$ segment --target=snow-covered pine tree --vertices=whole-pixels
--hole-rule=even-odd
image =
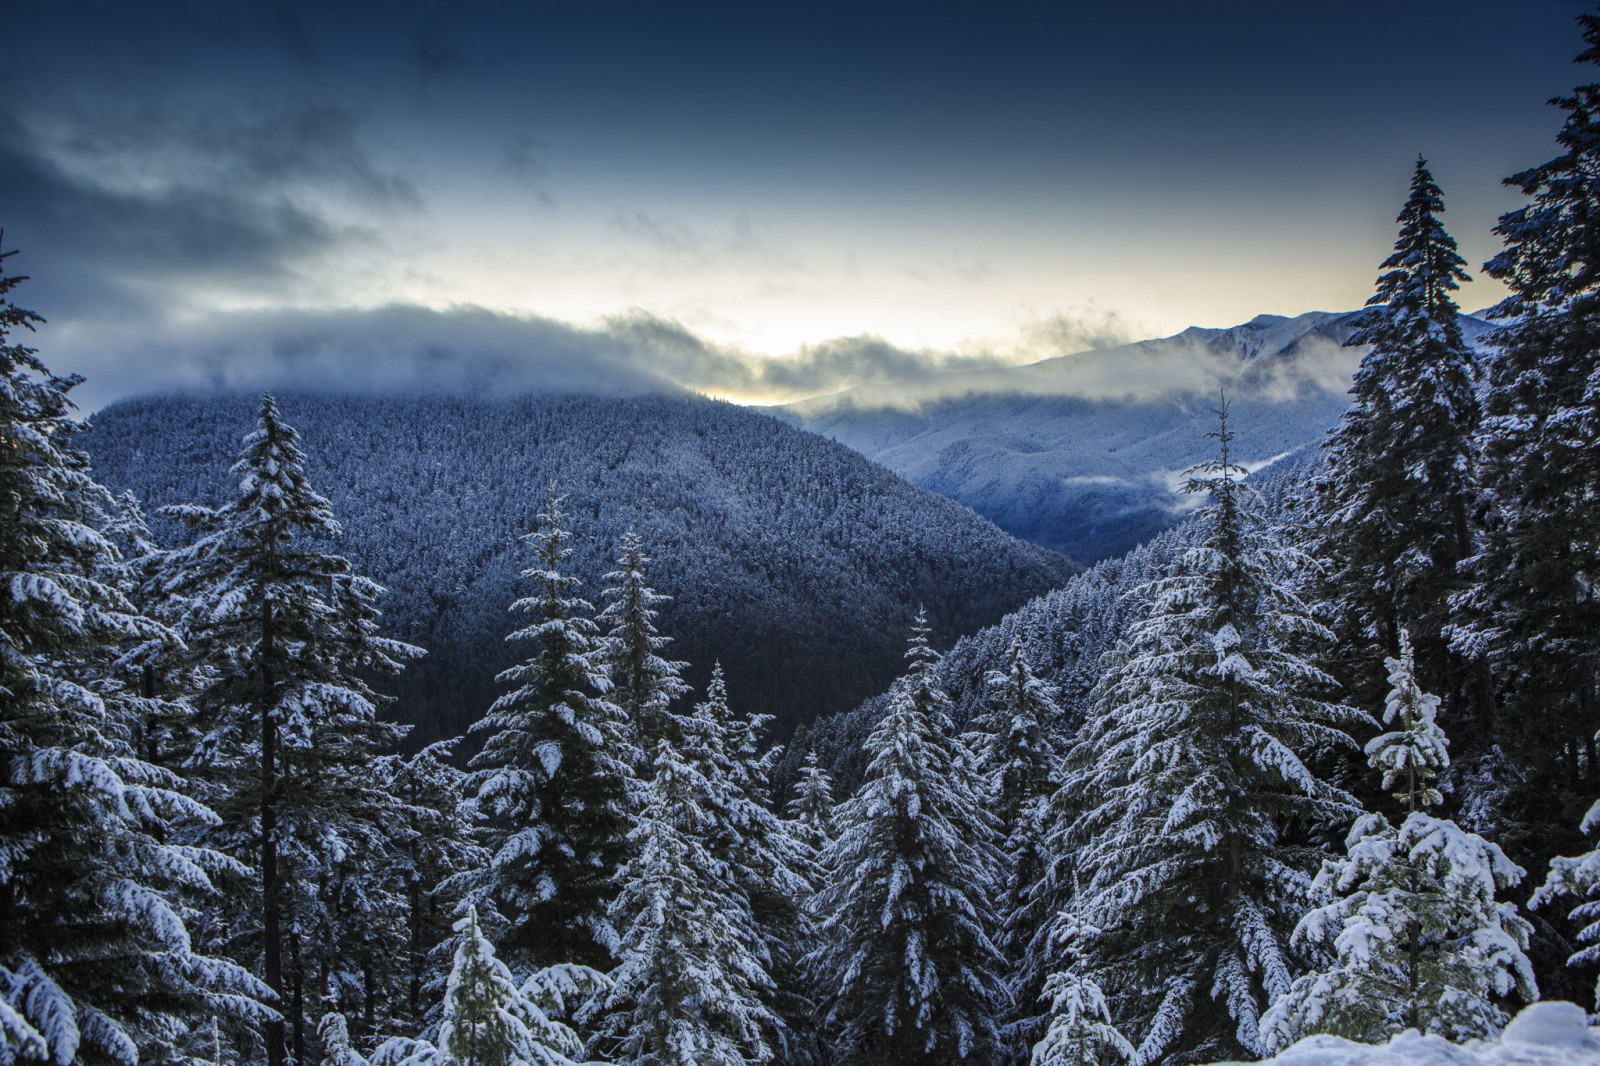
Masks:
[[[1482,550],[1464,565],[1472,586],[1457,598],[1463,616],[1453,633],[1455,647],[1492,665],[1501,699],[1499,733],[1516,770],[1500,821],[1505,845],[1540,861],[1582,844],[1576,827],[1600,783],[1594,732],[1600,713],[1600,598],[1600,439],[1600,279],[1591,250],[1600,240],[1600,188],[1591,177],[1600,166],[1600,84],[1587,84],[1552,102],[1567,112],[1556,158],[1506,179],[1533,202],[1502,216],[1496,229],[1505,247],[1484,269],[1511,292],[1489,315],[1504,324],[1491,338],[1498,351],[1489,362],[1481,440],[1481,481],[1489,506]],[[1600,66],[1600,14],[1579,15],[1586,47],[1577,61]]]
[[[1054,923],[1050,934],[1055,953],[1065,965],[1047,978],[1042,992],[1050,1000],[1050,1010],[1044,1035],[1032,1048],[1030,1066],[1101,1066],[1108,1062],[1124,1061],[1135,1056],[1135,1049],[1113,1024],[1103,992],[1097,983],[1085,974],[1079,944],[1100,932],[1083,922],[1074,908],[1070,908]]]
[[[125,690],[101,676],[91,688],[79,672],[84,663],[111,661],[127,645],[172,639],[170,631],[138,614],[114,583],[120,562],[114,547],[97,531],[104,492],[92,480],[85,455],[73,448],[68,392],[81,378],[56,376],[12,333],[32,329],[43,319],[11,302],[9,292],[25,278],[5,275],[0,254],[0,1061],[131,1065],[136,1062],[187,1061],[183,1035],[206,1018],[260,1019],[267,990],[240,968],[197,952],[186,924],[197,907],[213,900],[211,878],[231,865],[217,853],[170,844],[177,831],[218,821],[216,815],[182,793],[180,781],[135,751]]]
[[[1391,687],[1383,720],[1395,727],[1366,746],[1370,764],[1409,812],[1398,830],[1376,813],[1360,817],[1348,836],[1346,859],[1326,861],[1312,888],[1323,904],[1304,917],[1295,932],[1295,944],[1334,961],[1331,967],[1302,976],[1274,1003],[1262,1022],[1263,1043],[1276,1051],[1311,1033],[1329,1033],[1364,1043],[1380,1043],[1408,1028],[1458,1041],[1491,1037],[1509,1020],[1501,1005],[1513,992],[1529,1003],[1539,996],[1526,950],[1531,927],[1511,902],[1496,902],[1496,891],[1520,884],[1524,873],[1496,845],[1424,810],[1442,801],[1430,780],[1448,764],[1446,739],[1434,720],[1439,698],[1422,691],[1415,678],[1413,651],[1402,629],[1399,658],[1387,658]]]
[[[606,912],[617,891],[616,873],[628,859],[638,755],[626,716],[605,697],[610,688],[588,603],[575,595],[579,580],[564,571],[570,552],[561,495],[553,487],[536,532],[528,536],[536,544],[537,562],[522,575],[537,582],[537,593],[513,602],[511,610],[533,616],[531,623],[506,639],[538,646],[532,658],[499,674],[499,681],[516,686],[498,699],[472,730],[487,737],[484,747],[472,760],[468,786],[478,813],[487,821],[494,853],[487,865],[456,875],[446,885],[485,916],[505,925],[501,948],[518,972],[569,962],[609,970],[618,941]]]
[[[337,864],[356,875],[383,868],[383,827],[395,806],[376,776],[374,762],[405,730],[377,718],[380,701],[365,679],[372,674],[397,671],[421,650],[379,634],[378,585],[352,572],[347,560],[321,550],[340,530],[328,504],[307,482],[299,440],[269,394],[231,472],[240,478],[235,497],[218,508],[180,505],[164,511],[198,531],[193,542],[166,555],[167,589],[186,598],[182,635],[208,682],[194,698],[202,737],[191,760],[191,780],[224,821],[198,838],[251,867],[252,874],[230,898],[231,913],[209,924],[207,935],[258,971],[277,996],[292,1029],[296,1062],[306,1062],[310,1033],[305,1014],[307,994],[314,1000],[332,963],[372,954],[372,928],[360,921],[329,923],[336,907],[313,877]],[[264,1030],[268,1066],[280,1066],[286,1059],[284,1020],[273,1020]],[[399,911],[399,903],[369,898],[364,906],[371,915]],[[346,881],[337,887],[369,896],[380,889]]]
[[[772,1036],[773,1047],[784,1061],[798,1066],[813,1051],[815,1008],[799,963],[811,940],[810,920],[803,907],[822,878],[815,859],[791,832],[791,826],[768,808],[771,767],[782,749],[760,750],[771,716],[735,716],[730,708],[721,663],[716,663],[703,700],[694,707],[692,715],[675,719],[683,757],[711,783],[718,815],[706,828],[705,845],[714,862],[727,870],[731,886],[748,901],[751,919],[760,939],[756,952],[772,979],[764,994],[764,1001],[781,1024]]]
[[[1593,967],[1600,962],[1600,849],[1594,849],[1576,858],[1557,857],[1551,861],[1546,881],[1537,891],[1530,902],[1530,908],[1540,908],[1564,897],[1576,898],[1577,902],[1569,913],[1569,921],[1579,928],[1575,939],[1582,946],[1569,957],[1568,966]],[[1600,800],[1586,814],[1581,827],[1584,833],[1591,833],[1600,827]],[[1600,1014],[1600,978],[1595,985],[1595,1011]]]
[[[1259,1055],[1258,1019],[1270,1000],[1287,991],[1292,980],[1288,938],[1306,907],[1313,854],[1290,837],[1290,825],[1348,818],[1360,812],[1352,798],[1316,777],[1302,760],[1331,748],[1355,746],[1339,726],[1369,718],[1321,698],[1333,683],[1308,657],[1308,647],[1331,636],[1292,589],[1298,554],[1257,520],[1240,469],[1232,464],[1225,404],[1219,415],[1220,458],[1191,470],[1186,491],[1209,494],[1202,542],[1180,555],[1172,573],[1140,589],[1151,605],[1149,616],[1133,626],[1096,690],[1095,710],[1070,753],[1063,788],[1085,806],[1070,831],[1084,881],[1077,901],[1083,921],[1101,931],[1084,945],[1089,970],[1111,998],[1121,1031],[1140,1035],[1136,1063],[1205,1061]]]
[[[987,715],[978,724],[988,736],[984,765],[988,778],[988,807],[998,817],[1004,841],[1002,879],[995,909],[1001,923],[997,941],[1007,962],[1013,1012],[1006,1027],[1006,1037],[1016,1061],[1024,1061],[1043,1024],[1040,1008],[1046,974],[1041,967],[1030,964],[1040,956],[1027,950],[1044,923],[1029,903],[1034,889],[1044,877],[1052,858],[1047,840],[1051,826],[1050,803],[1059,762],[1054,733],[1060,715],[1054,687],[1034,675],[1020,637],[1016,637],[1006,652],[1005,668],[986,674]]]
[[[413,1031],[422,1027],[425,998],[441,992],[449,961],[447,946],[452,938],[454,903],[439,888],[455,871],[479,868],[489,859],[486,850],[478,841],[479,831],[465,807],[465,775],[450,762],[456,741],[443,741],[427,746],[409,758],[390,756],[386,761],[385,777],[393,794],[403,803],[400,823],[389,830],[398,852],[399,872],[405,886],[408,942],[404,981],[406,989],[406,1016]]]
[[[479,926],[475,909],[469,907],[468,914],[457,923],[458,945],[446,992],[438,1046],[451,1066],[569,1066],[583,1054],[582,1042],[568,1026],[553,1019],[518,986],[509,969],[495,955],[495,950]]]
[[[623,535],[617,570],[606,574],[602,597],[608,602],[596,621],[608,629],[602,644],[601,660],[609,671],[613,687],[610,700],[624,711],[640,744],[641,755],[649,746],[649,739],[661,734],[670,705],[691,690],[680,677],[687,663],[666,660],[659,654],[672,640],[656,631],[657,606],[671,598],[656,592],[647,582],[648,557],[640,537],[631,529]]]
[[[657,740],[647,803],[631,835],[638,852],[618,876],[623,889],[611,908],[611,916],[622,928],[621,964],[611,973],[613,985],[598,1041],[611,1061],[628,1066],[734,1066],[771,1061],[770,1034],[781,1025],[763,1001],[772,994],[765,949],[752,917],[750,902],[717,845],[727,846],[732,798],[726,777],[705,769],[714,766],[722,737],[714,720],[697,714],[682,717],[672,733]]]
[[[1477,703],[1492,704],[1492,693],[1474,681],[1485,677],[1451,654],[1438,634],[1449,621],[1448,597],[1462,587],[1455,566],[1474,552],[1469,516],[1477,494],[1475,435],[1479,419],[1473,354],[1463,339],[1452,294],[1467,277],[1455,242],[1442,226],[1443,195],[1420,156],[1398,221],[1401,228],[1392,254],[1385,259],[1365,319],[1347,343],[1372,346],[1355,375],[1351,406],[1327,440],[1327,472],[1322,484],[1324,517],[1319,553],[1337,576],[1336,595],[1341,616],[1339,649],[1355,696],[1376,700],[1383,688],[1373,667],[1394,644],[1402,619],[1426,637],[1417,653],[1423,681]],[[1492,707],[1478,707],[1485,726]]]
[[[806,754],[794,786],[787,813],[792,825],[791,832],[808,851],[815,862],[819,859],[836,836],[831,776],[819,764],[815,750],[810,750]]]
[[[1000,1040],[996,1021],[1007,1007],[1002,958],[992,939],[996,923],[992,907],[1000,863],[997,820],[986,808],[983,784],[971,771],[970,755],[960,750],[949,714],[949,699],[936,682],[933,667],[940,657],[929,647],[926,614],[919,611],[907,653],[911,670],[893,688],[887,714],[868,739],[869,766],[862,788],[836,811],[840,834],[823,858],[829,882],[817,900],[820,945],[806,960],[818,988],[826,991],[825,1022],[836,1030],[835,1061],[849,1064],[987,1062],[994,1060]]]

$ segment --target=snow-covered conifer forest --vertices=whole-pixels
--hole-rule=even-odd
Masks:
[[[665,1066],[1290,1062],[1600,1062],[1582,1013],[1600,1001],[1600,282],[1590,262],[1600,234],[1600,84],[1561,98],[1560,155],[1509,178],[1527,202],[1499,220],[1503,249],[1482,269],[1508,286],[1483,345],[1467,343],[1453,296],[1468,267],[1443,224],[1445,195],[1419,157],[1393,246],[1349,341],[1365,349],[1346,413],[1317,456],[1248,477],[1232,451],[1239,415],[1217,396],[1212,458],[1187,472],[1193,516],[1127,553],[1082,571],[831,443],[763,415],[694,397],[368,398],[308,394],[149,398],[74,421],[71,377],[52,369],[8,249],[0,302],[0,1066],[149,1063],[254,1066]],[[1587,62],[1600,64],[1600,16],[1583,17]]]

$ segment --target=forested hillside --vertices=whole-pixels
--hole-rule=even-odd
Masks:
[[[779,729],[852,705],[889,683],[899,669],[899,632],[922,604],[941,640],[971,632],[1069,577],[1073,569],[1058,556],[1011,538],[960,505],[918,489],[845,448],[731,405],[692,398],[381,398],[301,394],[278,397],[286,418],[304,429],[311,478],[331,500],[343,530],[338,549],[390,590],[380,603],[392,632],[428,649],[429,655],[386,686],[397,695],[400,718],[420,725],[413,742],[459,735],[499,693],[492,677],[512,662],[507,606],[524,591],[516,574],[529,564],[528,534],[552,481],[570,498],[577,572],[593,599],[627,529],[636,530],[654,559],[650,579],[674,600],[663,607],[662,626],[700,688],[719,658],[740,704],[776,715]],[[232,485],[225,472],[253,419],[257,396],[156,398],[122,402],[97,413],[81,440],[108,488],[134,491],[150,514],[165,504],[214,501]]]

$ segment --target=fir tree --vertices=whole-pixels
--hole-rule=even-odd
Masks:
[[[552,491],[536,533],[537,563],[522,574],[538,583],[537,594],[515,601],[512,611],[533,615],[533,621],[506,639],[538,645],[532,658],[499,674],[499,681],[516,686],[498,699],[472,731],[488,736],[481,752],[472,759],[469,785],[475,806],[491,828],[494,853],[487,866],[458,875],[446,884],[486,916],[496,913],[506,926],[501,945],[511,963],[522,971],[568,962],[609,969],[618,940],[606,912],[615,895],[615,874],[628,859],[634,767],[639,762],[625,715],[604,696],[610,689],[588,604],[574,594],[580,581],[564,571],[570,555],[561,496]]]
[[[455,871],[478,868],[487,861],[487,853],[478,841],[478,830],[465,806],[465,775],[450,762],[455,741],[443,741],[424,748],[408,759],[390,757],[386,762],[386,777],[393,793],[402,803],[400,824],[391,827],[390,835],[399,850],[400,875],[405,885],[408,944],[404,979],[406,988],[406,1015],[413,1029],[422,1023],[424,997],[442,990],[449,953],[440,954],[452,938],[454,903],[440,888]]]
[[[131,1066],[137,1061],[186,1060],[184,1035],[203,1018],[258,1019],[271,1014],[257,1002],[270,993],[241,969],[195,950],[187,924],[198,906],[214,902],[213,878],[231,867],[220,854],[172,845],[174,833],[219,821],[214,813],[184,794],[177,778],[140,757],[131,726],[139,710],[113,678],[84,676],[85,664],[110,662],[125,646],[172,640],[171,631],[140,615],[117,586],[120,560],[113,545],[97,531],[104,492],[92,481],[85,456],[72,447],[69,391],[81,378],[53,376],[31,349],[11,337],[43,320],[11,302],[8,294],[24,278],[0,276],[0,758],[0,1059]]]
[[[1499,1003],[1514,992],[1530,1003],[1538,995],[1525,952],[1531,928],[1512,903],[1495,901],[1496,891],[1517,885],[1524,875],[1497,846],[1423,811],[1442,800],[1430,780],[1448,764],[1445,737],[1434,720],[1439,698],[1422,691],[1415,678],[1412,648],[1402,629],[1399,657],[1386,659],[1392,685],[1383,719],[1397,728],[1374,739],[1366,748],[1370,763],[1409,813],[1398,830],[1376,813],[1360,817],[1348,836],[1345,860],[1326,862],[1312,889],[1323,902],[1300,922],[1294,937],[1298,945],[1336,960],[1331,968],[1300,977],[1262,1021],[1266,1047],[1278,1050],[1307,1035],[1326,1032],[1364,1043],[1380,1043],[1408,1028],[1458,1041],[1491,1037],[1508,1018]]]
[[[829,882],[818,899],[820,946],[807,959],[819,987],[829,991],[824,1020],[838,1031],[837,1060],[846,1063],[939,1063],[993,1060],[1000,1042],[995,1020],[1007,1006],[1000,955],[991,937],[996,922],[991,907],[1001,858],[997,846],[997,822],[986,806],[969,757],[953,737],[948,698],[934,678],[938,655],[929,646],[925,614],[919,612],[907,655],[912,669],[892,690],[888,712],[866,743],[870,764],[861,790],[837,810],[840,834],[823,858]]]
[[[1581,947],[1570,955],[1567,965],[1575,967],[1591,967],[1600,962],[1600,848],[1576,858],[1555,858],[1551,862],[1546,880],[1530,901],[1530,908],[1539,908],[1564,897],[1572,897],[1578,901],[1569,913],[1569,919],[1578,929],[1576,938]],[[1591,833],[1600,825],[1600,800],[1589,809],[1582,823],[1582,832]],[[1596,1012],[1600,1014],[1600,979],[1596,980],[1595,991]]]
[[[720,732],[714,719],[696,714],[675,729],[687,751],[665,737],[658,741],[648,803],[631,835],[639,852],[618,877],[624,887],[612,907],[612,917],[623,926],[621,961],[614,973],[601,1044],[609,1048],[613,1061],[634,1066],[739,1066],[770,1061],[769,1035],[780,1023],[763,1002],[772,992],[764,948],[752,917],[749,899],[718,850],[726,841],[731,800],[728,781],[715,771]]]
[[[613,685],[612,702],[623,710],[641,744],[641,753],[649,738],[659,735],[671,703],[691,691],[680,675],[688,664],[666,660],[658,654],[672,640],[656,631],[657,605],[671,600],[650,587],[646,579],[649,559],[637,534],[630,530],[623,535],[618,569],[604,575],[609,585],[601,591],[608,604],[596,620],[608,628],[601,658],[608,668]]]
[[[1493,666],[1501,699],[1501,738],[1516,766],[1507,809],[1499,811],[1504,842],[1541,859],[1580,841],[1574,829],[1600,781],[1593,734],[1600,710],[1600,595],[1600,462],[1600,277],[1593,249],[1600,240],[1600,188],[1591,177],[1600,166],[1600,84],[1587,84],[1551,102],[1568,113],[1558,137],[1560,156],[1506,179],[1533,202],[1502,216],[1496,229],[1505,247],[1484,269],[1511,291],[1489,316],[1504,323],[1490,338],[1498,352],[1489,363],[1481,446],[1487,523],[1483,548],[1463,566],[1473,583],[1457,600],[1464,616],[1453,631],[1456,648]],[[1600,65],[1600,15],[1578,17],[1587,47],[1577,61]]]
[[[469,908],[467,916],[457,923],[458,945],[446,992],[438,1047],[453,1066],[570,1066],[582,1053],[582,1043],[569,1027],[553,1019],[519,987],[478,925],[475,909]]]
[[[244,438],[241,456],[231,470],[239,479],[236,497],[217,509],[186,505],[166,509],[199,532],[192,544],[167,554],[166,588],[186,599],[182,634],[208,682],[195,697],[202,737],[192,758],[192,780],[223,817],[223,826],[198,838],[253,867],[248,889],[232,898],[233,910],[207,933],[256,966],[292,1025],[295,1060],[306,1061],[308,1037],[305,1015],[307,990],[326,986],[327,966],[378,950],[368,941],[374,930],[363,920],[337,921],[339,903],[325,894],[352,888],[350,877],[335,885],[315,880],[319,872],[330,878],[383,866],[384,827],[394,804],[373,771],[377,754],[398,741],[404,729],[378,720],[380,699],[364,679],[374,673],[396,672],[421,649],[380,636],[375,601],[382,589],[318,544],[341,533],[327,502],[307,482],[298,434],[282,420],[272,396],[263,397],[257,428]],[[281,1066],[287,1055],[283,1021],[273,1020],[264,1028],[268,1066]],[[368,914],[389,914],[389,903],[369,900]]]
[[[1020,1055],[1036,1041],[1042,1021],[1038,1016],[1038,1005],[1044,990],[1045,972],[1035,962],[1040,956],[1027,950],[1043,925],[1035,908],[1029,906],[1033,890],[1045,876],[1052,857],[1047,840],[1050,828],[1050,803],[1059,761],[1053,731],[1060,714],[1054,687],[1035,676],[1019,638],[1014,638],[1007,652],[1005,669],[990,671],[985,678],[989,712],[980,724],[989,735],[985,763],[989,780],[989,808],[999,819],[1003,834],[1004,878],[996,905],[1001,924],[998,942],[1008,962],[1014,1016],[1006,1035]]]
[[[1308,646],[1329,637],[1289,584],[1296,554],[1257,522],[1230,455],[1225,406],[1219,431],[1220,459],[1192,470],[1185,488],[1210,495],[1202,542],[1179,556],[1173,573],[1140,589],[1151,605],[1149,617],[1133,626],[1097,689],[1095,711],[1071,753],[1063,792],[1086,797],[1069,837],[1082,845],[1075,859],[1085,878],[1078,902],[1084,922],[1102,931],[1086,945],[1089,969],[1113,1000],[1122,1030],[1141,1034],[1136,1063],[1207,1061],[1260,1054],[1258,1021],[1268,1002],[1288,990],[1292,979],[1287,940],[1307,902],[1311,849],[1294,845],[1290,825],[1346,818],[1357,812],[1353,799],[1310,772],[1304,758],[1353,743],[1339,726],[1365,717],[1321,698],[1332,682],[1307,657]]]
[[[1321,552],[1336,571],[1344,631],[1340,647],[1356,665],[1350,672],[1361,693],[1378,682],[1360,673],[1393,645],[1402,619],[1429,636],[1418,653],[1425,680],[1471,699],[1487,722],[1492,696],[1436,636],[1449,620],[1448,597],[1462,586],[1455,568],[1474,551],[1469,515],[1477,493],[1474,437],[1479,420],[1473,355],[1463,339],[1452,294],[1468,277],[1455,243],[1440,222],[1444,200],[1424,160],[1418,158],[1394,251],[1384,262],[1365,319],[1347,343],[1372,346],[1355,375],[1351,406],[1329,438]]]
[[[1097,983],[1083,973],[1080,943],[1097,935],[1099,931],[1083,923],[1074,909],[1064,913],[1052,927],[1051,938],[1066,966],[1050,975],[1042,989],[1051,1004],[1045,1034],[1033,1048],[1030,1066],[1101,1066],[1104,1062],[1131,1059],[1137,1052],[1113,1024],[1103,992]]]
[[[811,750],[806,752],[787,812],[793,826],[792,833],[808,851],[814,861],[820,858],[836,836],[831,776],[818,763],[816,752]]]
[[[718,817],[707,828],[705,842],[713,861],[728,871],[730,885],[746,899],[759,940],[755,952],[772,978],[762,999],[779,1023],[771,1041],[785,1062],[800,1063],[812,1052],[815,1006],[808,993],[799,962],[812,935],[804,905],[820,878],[816,860],[765,802],[771,794],[770,769],[782,748],[761,749],[771,716],[735,716],[730,708],[721,665],[716,663],[703,701],[696,705],[691,716],[677,718],[684,758],[712,783]]]

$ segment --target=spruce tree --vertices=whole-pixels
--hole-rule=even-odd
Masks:
[[[269,394],[231,472],[240,479],[235,497],[217,509],[185,504],[165,510],[198,531],[193,542],[166,555],[166,588],[186,599],[182,633],[207,682],[194,699],[202,737],[192,758],[191,781],[223,817],[223,825],[197,837],[251,867],[251,876],[230,899],[232,913],[211,922],[207,934],[258,970],[290,1022],[296,1062],[305,1062],[312,1034],[306,1022],[306,1000],[327,986],[328,967],[381,949],[365,942],[373,931],[364,920],[336,921],[340,903],[326,894],[356,888],[350,878],[383,866],[384,828],[394,805],[375,773],[374,762],[405,730],[378,718],[380,702],[365,678],[397,671],[421,650],[380,635],[376,600],[383,590],[323,547],[341,532],[326,499],[310,488],[297,432],[283,421]],[[283,1020],[272,1020],[264,1029],[268,1066],[281,1066],[288,1054]],[[368,914],[389,913],[389,903],[369,900]]]
[[[1035,962],[1040,956],[1027,950],[1044,923],[1031,903],[1034,889],[1045,876],[1053,856],[1047,840],[1051,826],[1050,798],[1054,791],[1059,760],[1053,731],[1060,716],[1055,688],[1035,676],[1018,637],[1007,650],[1004,669],[991,671],[985,677],[988,712],[979,725],[989,735],[984,764],[988,775],[988,806],[1000,821],[1003,838],[1003,877],[996,905],[1000,923],[998,943],[1008,963],[1013,1010],[1006,1035],[1019,1061],[1036,1041],[1043,1022],[1039,1010],[1046,974]]]
[[[1463,340],[1453,293],[1468,277],[1454,241],[1440,222],[1445,201],[1424,160],[1418,157],[1393,253],[1385,259],[1366,316],[1347,344],[1371,346],[1354,378],[1351,406],[1325,444],[1328,454],[1321,553],[1338,577],[1337,597],[1342,616],[1340,648],[1349,663],[1354,694],[1382,692],[1367,667],[1394,645],[1402,621],[1426,637],[1417,653],[1424,681],[1471,700],[1487,724],[1492,694],[1438,636],[1449,620],[1448,597],[1462,586],[1456,567],[1474,551],[1470,514],[1477,494],[1475,435],[1480,417],[1476,396],[1474,355]]]
[[[469,907],[467,916],[457,922],[458,946],[446,990],[438,1047],[452,1066],[569,1066],[582,1055],[582,1043],[569,1027],[550,1018],[516,981],[478,925],[475,909]]]
[[[1511,291],[1489,316],[1504,324],[1490,337],[1498,352],[1489,364],[1481,444],[1487,526],[1482,550],[1464,565],[1473,585],[1457,598],[1463,616],[1453,633],[1456,648],[1491,665],[1501,697],[1501,739],[1514,763],[1506,809],[1499,812],[1503,839],[1513,850],[1541,860],[1581,841],[1575,827],[1600,783],[1600,763],[1595,750],[1595,724],[1600,717],[1600,595],[1600,413],[1600,275],[1593,250],[1600,241],[1600,188],[1591,177],[1600,167],[1600,84],[1586,84],[1551,102],[1568,113],[1558,137],[1561,155],[1506,180],[1533,201],[1502,216],[1496,229],[1505,247],[1484,269]],[[1600,65],[1600,15],[1579,16],[1586,46],[1577,61]]]
[[[455,871],[481,867],[489,858],[465,803],[465,775],[450,762],[456,741],[442,741],[424,748],[409,758],[388,757],[384,775],[394,796],[403,803],[399,823],[391,828],[391,837],[398,851],[399,875],[404,884],[407,945],[405,964],[405,1014],[413,1030],[422,1025],[425,1002],[443,988],[449,957],[445,950],[453,937],[454,901],[440,888]]]
[[[1069,909],[1054,923],[1051,932],[1052,945],[1065,965],[1046,979],[1042,990],[1051,1003],[1044,1034],[1032,1049],[1031,1066],[1100,1066],[1109,1061],[1132,1059],[1137,1052],[1112,1022],[1103,991],[1097,983],[1085,974],[1080,945],[1100,932],[1082,921],[1075,909]]]
[[[1495,901],[1496,891],[1518,885],[1524,874],[1497,846],[1425,811],[1443,800],[1431,779],[1448,764],[1446,739],[1434,719],[1439,700],[1418,686],[1411,645],[1402,629],[1399,657],[1386,659],[1391,685],[1383,720],[1395,727],[1367,745],[1369,761],[1408,812],[1398,830],[1376,813],[1359,818],[1348,836],[1345,859],[1326,862],[1311,888],[1322,904],[1303,918],[1295,932],[1296,945],[1334,960],[1332,966],[1298,978],[1263,1019],[1263,1041],[1269,1049],[1280,1049],[1307,1035],[1329,1033],[1364,1043],[1380,1043],[1408,1028],[1458,1041],[1492,1037],[1509,1019],[1500,1004],[1513,992],[1529,1003],[1538,996],[1526,950],[1531,929],[1512,903]]]
[[[711,716],[687,716],[673,732],[680,740],[658,739],[648,802],[632,834],[638,852],[618,876],[623,889],[611,908],[613,920],[622,926],[621,962],[611,976],[613,984],[600,1041],[612,1061],[633,1066],[734,1066],[771,1061],[770,1035],[781,1024],[764,1003],[773,990],[765,949],[753,919],[750,900],[726,857],[733,800],[727,776],[716,769],[723,731]]]
[[[1575,941],[1581,945],[1568,959],[1568,966],[1592,968],[1600,962],[1600,849],[1594,849],[1576,858],[1557,857],[1551,861],[1546,880],[1530,901],[1530,908],[1536,909],[1566,897],[1577,900],[1568,915],[1570,923],[1578,928]],[[1593,833],[1600,824],[1600,800],[1586,814],[1581,826],[1583,833]],[[1600,1014],[1600,978],[1596,979],[1595,990],[1595,1011]]]
[[[1329,749],[1355,746],[1339,726],[1366,717],[1325,700],[1332,681],[1307,657],[1311,646],[1331,636],[1291,588],[1296,553],[1257,520],[1241,469],[1231,464],[1225,405],[1219,430],[1220,458],[1191,470],[1186,491],[1209,494],[1201,542],[1180,555],[1171,574],[1141,588],[1151,613],[1132,627],[1095,692],[1095,710],[1074,747],[1062,791],[1082,797],[1083,810],[1070,829],[1084,881],[1077,901],[1084,923],[1101,931],[1084,946],[1089,971],[1110,996],[1121,1031],[1140,1037],[1136,1063],[1209,1061],[1258,1055],[1263,1048],[1257,1023],[1268,1002],[1288,990],[1293,976],[1287,940],[1305,908],[1312,854],[1290,834],[1293,826],[1352,817],[1358,810],[1351,797],[1315,776],[1303,760]]]
[[[452,878],[446,888],[503,925],[502,950],[519,973],[565,962],[609,970],[619,941],[606,912],[616,893],[616,873],[629,858],[637,751],[625,714],[605,697],[610,688],[589,605],[575,594],[579,581],[564,570],[571,555],[561,497],[553,488],[536,532],[528,536],[536,544],[537,562],[522,575],[537,582],[537,593],[513,602],[512,611],[533,616],[531,623],[506,639],[538,646],[532,658],[499,674],[499,680],[515,687],[499,698],[472,731],[486,736],[484,747],[471,761],[470,792],[491,833],[492,856],[487,865]]]
[[[992,908],[1000,863],[997,821],[988,810],[970,758],[954,737],[949,698],[937,684],[933,668],[940,657],[929,647],[926,614],[919,611],[907,655],[912,669],[893,687],[887,713],[867,741],[868,771],[860,791],[838,809],[839,836],[823,857],[829,883],[818,898],[820,946],[807,959],[818,987],[828,991],[824,1020],[837,1031],[836,1060],[843,1063],[939,1063],[992,1061],[1000,1045],[996,1020],[1007,1006],[1002,959],[992,939],[996,923]]]
[[[671,599],[651,588],[647,581],[648,558],[638,535],[630,530],[623,535],[618,569],[606,574],[602,597],[608,602],[596,621],[607,628],[601,659],[608,668],[613,687],[610,700],[624,711],[644,752],[648,739],[660,734],[671,704],[691,690],[680,677],[687,663],[665,660],[659,653],[672,639],[656,632],[657,606]]]
[[[24,279],[0,271],[0,1059],[96,1064],[190,1060],[184,1036],[203,1019],[258,1020],[271,1014],[258,1002],[271,994],[242,969],[197,951],[187,926],[197,907],[214,904],[213,879],[231,865],[213,851],[174,846],[174,834],[219,821],[215,814],[184,793],[179,779],[142,758],[132,741],[139,708],[113,677],[85,675],[86,664],[111,662],[126,646],[172,640],[170,630],[139,614],[117,586],[121,559],[101,532],[103,490],[92,481],[86,457],[72,446],[69,391],[81,378],[55,376],[13,333],[32,330],[43,319],[11,302],[9,292]]]
[[[814,861],[818,860],[836,836],[831,776],[819,765],[815,750],[808,750],[799,772],[787,813],[793,826],[792,833],[807,850]]]

